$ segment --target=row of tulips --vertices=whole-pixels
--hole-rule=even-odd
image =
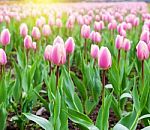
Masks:
[[[136,130],[139,123],[144,126],[143,130],[149,129],[150,107],[150,91],[149,87],[150,83],[149,59],[150,41],[150,15],[147,9],[147,4],[143,3],[132,3],[115,3],[104,4],[94,3],[83,3],[80,8],[78,3],[74,4],[58,5],[57,9],[55,5],[40,5],[28,4],[16,6],[17,5],[0,5],[0,28],[1,32],[0,37],[0,63],[1,71],[0,79],[0,111],[0,126],[2,130],[6,128],[6,122],[8,119],[21,130],[28,129],[26,124],[30,124],[29,120],[33,121],[39,125],[32,128],[37,130],[37,127],[41,127],[46,130],[69,130],[69,120],[75,123],[77,127],[83,130],[106,130],[110,129],[117,130]],[[109,125],[110,109],[114,112],[117,122]],[[89,118],[95,109],[99,108],[95,121]],[[49,112],[48,119],[42,117],[43,110]],[[8,117],[13,113],[11,120]]]

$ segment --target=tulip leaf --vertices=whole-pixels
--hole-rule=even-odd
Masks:
[[[114,130],[130,130],[128,128],[123,125],[118,123],[118,124],[115,125],[113,129]]]
[[[43,128],[43,129],[48,130],[54,130],[54,129],[51,122],[47,120],[44,118],[34,115],[30,113],[23,113],[26,117],[27,118],[32,121],[33,121]]]
[[[123,93],[120,97],[120,99],[127,98],[131,98],[132,100],[132,95],[129,93]]]
[[[142,129],[140,130],[150,130],[150,126],[148,126]]]
[[[67,112],[70,119],[71,120],[74,122],[83,126],[86,128],[88,128],[90,130],[100,130],[95,126],[94,125],[94,124],[91,119],[87,116],[79,112],[78,112],[75,110],[68,108],[68,112]]]

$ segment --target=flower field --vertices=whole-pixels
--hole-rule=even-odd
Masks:
[[[149,4],[142,2],[100,3],[84,3],[86,2],[74,3],[39,4],[16,2],[0,2],[0,93],[0,130],[92,130],[150,130],[150,38],[150,21]]]

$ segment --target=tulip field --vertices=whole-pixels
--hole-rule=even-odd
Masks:
[[[0,130],[150,130],[150,21],[149,4],[144,2],[137,2],[93,3],[80,2],[78,3],[43,3],[7,2],[0,2]]]

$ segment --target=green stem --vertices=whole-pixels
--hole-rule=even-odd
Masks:
[[[58,87],[59,75],[59,66],[57,66],[56,73],[56,87]]]
[[[102,83],[103,87],[102,88],[102,123],[101,121],[102,125],[101,123],[102,129],[103,130],[104,126],[103,122],[104,116],[104,112],[105,106],[104,102],[105,96],[105,80],[106,70],[103,70],[102,79]]]
[[[87,61],[87,45],[86,40],[85,38],[84,47],[84,56],[86,63]]]
[[[120,59],[120,48],[118,51],[118,65],[119,67]]]
[[[142,60],[142,85],[144,88],[144,60]]]

